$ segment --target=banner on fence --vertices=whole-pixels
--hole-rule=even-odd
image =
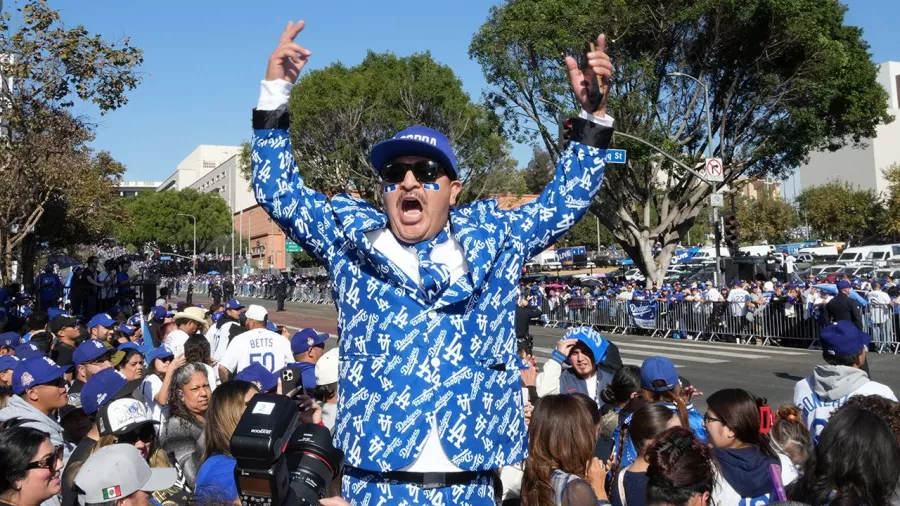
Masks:
[[[655,301],[628,301],[628,307],[629,313],[637,327],[653,329],[656,328],[657,302]]]

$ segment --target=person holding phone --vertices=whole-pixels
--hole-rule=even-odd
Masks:
[[[566,58],[569,81],[582,113],[570,119],[571,141],[547,187],[535,201],[508,211],[489,200],[457,207],[462,171],[448,136],[428,126],[411,126],[371,148],[370,163],[380,183],[383,211],[346,193],[330,198],[305,186],[294,157],[287,104],[293,84],[313,53],[294,42],[305,23],[289,23],[270,58],[253,121],[255,132],[251,142],[254,192],[259,203],[286,233],[327,268],[333,283],[341,335],[339,376],[340,418],[360,422],[337,425],[334,444],[346,454],[342,496],[353,504],[373,503],[388,494],[394,503],[435,503],[437,498],[464,495],[472,506],[494,505],[494,470],[523,459],[527,448],[515,327],[515,293],[525,261],[558,240],[585,215],[604,178],[605,151],[613,134],[613,121],[606,114],[609,85],[613,70],[604,35],[599,36],[582,69],[573,57]],[[494,417],[507,423],[489,423]]]

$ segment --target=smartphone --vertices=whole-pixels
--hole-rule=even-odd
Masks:
[[[598,459],[605,463],[609,460],[611,456],[613,451],[614,443],[613,438],[609,437],[600,438],[595,445],[594,454]]]
[[[287,393],[300,387],[302,387],[302,379],[299,371],[286,366],[281,372],[282,392]]]

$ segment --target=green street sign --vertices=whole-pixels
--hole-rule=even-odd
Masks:
[[[296,243],[290,240],[286,240],[286,252],[291,253],[298,253],[303,251],[301,247]]]

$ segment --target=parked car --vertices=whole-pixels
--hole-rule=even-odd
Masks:
[[[630,269],[624,273],[624,276],[627,281],[641,282],[645,280],[645,276],[641,272],[639,269]]]

